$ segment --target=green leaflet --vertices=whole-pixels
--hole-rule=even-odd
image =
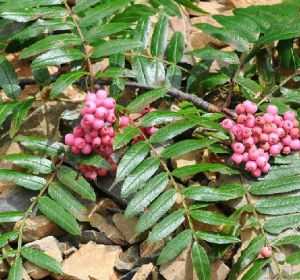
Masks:
[[[164,97],[167,92],[167,89],[165,88],[159,88],[147,92],[143,94],[142,94],[133,100],[127,107],[128,110],[132,113],[137,113],[141,111],[143,109],[147,107],[152,103],[157,100],[163,97]]]
[[[40,137],[26,136],[19,135],[13,139],[16,140],[14,141],[20,142],[21,145],[33,151],[38,152],[44,155],[44,154],[50,156],[60,156],[64,153],[65,149],[64,145],[58,142],[54,142],[48,139]]]
[[[14,109],[17,105],[19,103],[15,102],[3,102],[5,103],[0,103],[0,127],[11,113],[12,115],[12,113]]]
[[[291,215],[287,215],[275,217],[267,220],[264,224],[264,226],[263,226],[266,231],[273,234],[278,234],[284,230],[289,228],[298,227],[300,224],[300,214],[293,214]]]
[[[68,159],[74,163],[82,164],[99,168],[107,169],[107,170],[111,169],[111,166],[107,160],[100,155],[95,154],[89,155],[84,155],[80,154],[76,155],[71,153],[72,152],[68,152],[68,156],[67,154]]]
[[[286,263],[293,265],[299,264],[300,262],[300,251],[298,251],[288,256],[285,261],[286,261]]]
[[[174,33],[168,45],[167,50],[167,57],[168,61],[172,62],[176,64],[180,61],[183,55],[185,42],[184,41],[184,37],[182,33],[180,32],[174,32]]]
[[[137,81],[142,84],[149,85],[153,85],[155,82],[155,77],[153,68],[151,64],[147,59],[147,58],[140,56],[134,56],[132,59],[132,68],[133,70],[136,74]]]
[[[30,174],[28,174],[21,172],[13,170],[9,170],[1,169],[0,172],[0,180],[3,181],[9,182],[13,182],[18,185],[28,189],[34,190],[38,190],[42,188],[46,183],[46,181],[44,178],[40,177]]]
[[[16,108],[12,117],[12,120],[10,129],[9,133],[11,138],[13,138],[18,131],[24,119],[31,107],[34,101],[34,98],[30,98],[32,99],[25,99],[24,101],[18,102],[18,104]]]
[[[156,225],[150,233],[147,240],[151,243],[154,242],[161,240],[166,237],[174,231],[183,223],[185,219],[184,214],[184,209],[179,209],[174,212],[166,217]]]
[[[2,234],[1,236],[0,234],[0,248],[4,247],[5,246],[10,242],[15,240],[16,239],[17,239],[19,233],[16,229],[16,231],[7,232]]]
[[[75,198],[71,192],[67,190],[64,186],[56,182],[52,182],[49,187],[48,190],[49,194],[53,200],[57,202],[60,205],[68,212],[79,220],[79,221],[84,222],[88,221],[88,212],[87,208],[80,203],[77,198]]]
[[[180,178],[194,175],[198,173],[205,172],[217,172],[223,174],[239,174],[239,171],[236,169],[234,169],[223,164],[213,164],[215,163],[209,164],[204,163],[202,164],[198,164],[187,166],[181,167],[176,169],[172,172],[174,176]]]
[[[122,181],[127,176],[142,162],[149,152],[150,148],[148,144],[146,142],[142,141],[135,144],[129,148],[123,156],[119,163],[116,175],[116,180],[118,181]]]
[[[22,219],[24,215],[24,213],[19,211],[6,211],[4,212],[0,212],[0,223],[14,222],[18,221]]]
[[[52,173],[55,169],[55,167],[51,161],[45,158],[42,158],[38,156],[27,154],[9,154],[2,156],[2,159],[9,161],[13,164],[33,171],[38,173],[47,174]]]
[[[122,133],[119,133],[115,136],[114,141],[114,149],[116,150],[126,145],[132,140],[134,136],[136,136],[140,134],[140,132],[138,128],[133,126],[128,126],[123,129]]]
[[[249,186],[249,190],[251,194],[256,195],[268,195],[280,193],[284,193],[300,189],[300,176],[290,176],[288,177],[281,177],[277,179],[264,181],[260,181],[256,183]]]
[[[289,165],[285,165],[273,166],[268,174],[260,179],[261,181],[265,181],[278,179],[284,177],[289,177],[300,174],[300,162],[296,162],[294,163]]]
[[[180,17],[181,16],[181,12],[179,6],[172,0],[152,0],[151,4],[152,3],[155,3],[156,6],[161,5],[166,13],[171,16],[176,16]]]
[[[183,117],[180,113],[176,112],[168,111],[157,110],[147,114],[141,119],[140,124],[140,125],[144,127],[148,127],[161,124],[170,122],[178,120]]]
[[[73,12],[78,13],[84,12],[85,10],[94,5],[100,2],[102,0],[80,0],[82,1],[77,1],[75,6],[72,8]]]
[[[39,250],[27,247],[23,247],[22,249],[21,247],[21,253],[22,257],[23,257],[32,263],[51,272],[53,272],[59,274],[63,274],[63,272],[60,263],[52,257],[46,254]]]
[[[125,213],[126,216],[132,216],[136,215],[140,212],[141,212],[157,197],[163,192],[169,182],[167,173],[160,173],[153,178],[149,180],[145,186],[131,199],[127,206]]]
[[[227,63],[233,64],[237,64],[239,63],[239,59],[237,55],[233,52],[226,52],[215,49],[210,47],[206,47],[206,48],[191,51],[187,53],[187,54],[202,58],[204,60],[216,60],[221,61]]]
[[[290,214],[300,212],[300,196],[282,196],[284,197],[279,197],[267,199],[258,202],[254,205],[256,210],[260,213],[264,214],[273,215],[277,215]]]
[[[176,0],[174,1],[190,9],[199,13],[203,13],[205,14],[207,13],[196,5],[194,4],[189,0]]]
[[[233,185],[228,185],[217,188],[212,187],[194,186],[186,188],[182,193],[185,196],[191,199],[198,201],[205,201],[210,202],[225,201],[241,197],[245,194],[245,190],[243,186],[242,185],[238,185],[232,184]]]
[[[23,272],[22,259],[20,257],[16,257],[14,262],[9,271],[8,279],[6,280],[22,280],[23,278]]]
[[[139,233],[143,232],[148,229],[156,222],[172,207],[175,202],[177,195],[176,190],[174,189],[169,189],[169,190],[165,192],[156,199],[149,207],[149,211],[148,211],[141,216],[137,224],[136,228],[136,232]]]
[[[220,232],[201,231],[197,231],[196,234],[199,238],[208,242],[218,244],[228,244],[240,242],[240,240],[236,237]]]
[[[98,58],[108,56],[115,54],[122,53],[141,46],[141,43],[135,40],[131,39],[115,39],[113,40],[105,41],[101,43],[96,46],[95,47],[92,53],[92,57],[94,58]]]
[[[136,49],[137,51],[141,51],[145,49],[147,47],[150,36],[151,28],[151,20],[149,16],[145,15],[146,16],[141,17],[134,31],[133,38],[135,40],[141,43],[141,46]]]
[[[176,136],[179,135],[195,126],[195,122],[190,120],[182,120],[184,121],[179,121],[169,124],[164,127],[161,128],[149,138],[152,143],[160,143],[172,139]]]
[[[167,43],[168,25],[169,25],[168,18],[165,16],[160,16],[157,23],[156,24],[153,33],[150,49],[151,55],[154,57],[160,57],[163,55],[166,48]]]
[[[167,244],[163,249],[158,259],[157,264],[160,265],[166,263],[175,258],[187,247],[191,244],[192,240],[192,232],[190,229],[186,229],[180,233],[170,241]]]
[[[243,95],[244,93],[245,98],[249,98],[250,99],[255,98],[255,97],[258,93],[263,91],[263,87],[259,84],[249,78],[245,78],[240,76],[236,78],[236,83],[240,85]]]
[[[175,65],[170,65],[172,66],[168,67],[165,80],[165,86],[169,88],[175,88],[180,89],[182,78],[182,72],[180,68]]]
[[[61,183],[73,191],[77,193],[82,196],[82,197],[92,201],[96,201],[96,196],[94,191],[90,184],[89,184],[87,180],[80,175],[74,170],[66,166],[62,166],[59,170],[57,174],[57,177]]]
[[[38,202],[39,210],[46,216],[62,228],[69,233],[73,235],[78,235],[80,234],[80,230],[79,226],[74,218],[67,212],[57,203],[53,200],[46,196],[41,196],[43,197],[40,197]]]
[[[20,96],[21,90],[19,85],[19,81],[16,73],[13,67],[6,57],[2,55],[0,55],[0,85],[3,89],[5,93],[9,98],[16,99]]]
[[[172,157],[176,157],[192,151],[198,150],[209,147],[209,146],[217,141],[213,140],[203,139],[198,140],[194,139],[187,139],[189,140],[184,140],[176,143],[165,148],[160,155],[162,157],[167,159]]]
[[[240,270],[244,269],[247,266],[256,258],[264,244],[265,241],[263,236],[258,236],[251,240],[251,241],[246,249],[242,251],[242,252],[241,256],[237,262],[233,267],[229,275],[229,280],[233,280],[237,279],[237,276]]]
[[[192,210],[194,211],[190,211],[190,216],[194,219],[201,222],[213,225],[230,225],[234,226],[238,223],[230,218],[208,211],[202,210]]]
[[[294,245],[300,247],[300,233],[299,235],[295,234],[296,235],[290,235],[279,238],[276,239],[271,242],[276,246],[287,245],[291,244],[292,245]]]
[[[22,7],[23,9],[27,8],[31,8],[39,6],[48,6],[57,5],[61,4],[63,0],[24,0],[22,3]],[[0,11],[2,12],[5,11],[11,11],[20,9],[20,2],[17,0],[11,0],[3,3],[1,3]]]
[[[194,241],[192,248],[192,259],[193,265],[196,271],[196,273],[199,279],[205,280],[209,280],[211,279],[210,276],[211,275],[210,270],[210,265],[208,257],[205,251],[197,242],[198,241]]]
[[[265,259],[259,259],[256,261],[254,263],[250,269],[245,273],[241,280],[258,280],[263,275],[262,268],[266,265],[271,262],[271,259],[269,258]]]
[[[46,67],[51,66],[56,66],[78,60],[82,60],[84,58],[84,54],[80,51],[77,49],[70,48],[66,49],[61,49],[57,49],[51,50],[39,56],[33,60],[32,64],[32,68],[34,69]]]
[[[50,94],[50,98],[53,99],[59,96],[66,88],[74,83],[78,80],[83,76],[89,73],[86,72],[81,70],[77,70],[66,74],[61,75],[55,82],[52,87]]]
[[[147,181],[154,175],[158,168],[159,168],[160,164],[159,160],[154,157],[151,157],[145,160],[139,165],[137,167],[125,180],[122,187],[121,194],[122,197],[127,197],[136,191],[142,188]]]

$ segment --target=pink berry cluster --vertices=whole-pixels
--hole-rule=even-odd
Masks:
[[[283,116],[278,115],[278,108],[274,105],[269,105],[264,114],[254,115],[259,110],[256,104],[246,99],[242,104],[238,104],[235,109],[238,116],[236,122],[231,119],[225,119],[222,123],[222,127],[227,130],[232,132],[235,139],[231,146],[234,152],[231,157],[231,160],[236,164],[240,164],[244,163],[246,170],[251,173],[253,177],[258,177],[269,172],[270,168],[270,164],[268,163],[270,156],[275,156],[281,153],[287,155],[294,151],[300,151],[300,139],[299,123],[296,119],[294,112],[286,111]]]
[[[113,172],[116,168],[116,164],[112,161],[111,156],[113,152],[113,142],[115,135],[115,131],[112,125],[116,122],[115,109],[116,104],[115,99],[108,97],[108,93],[104,90],[99,90],[95,93],[87,93],[84,106],[81,112],[82,118],[79,125],[75,126],[72,133],[65,135],[65,143],[70,147],[73,154],[80,154],[88,155],[92,153],[99,154],[109,161],[112,167]],[[86,178],[92,180],[98,176],[106,176],[108,170],[80,164],[78,167]]]

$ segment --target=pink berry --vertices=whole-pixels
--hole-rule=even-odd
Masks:
[[[290,136],[294,139],[298,139],[300,136],[300,132],[298,128],[292,128],[289,132]]]
[[[102,136],[101,139],[102,143],[105,145],[109,144],[111,139],[108,135],[104,135],[106,136]]]
[[[248,154],[249,152],[249,159],[253,161],[256,161],[257,157],[258,159],[259,154],[258,150],[253,146],[249,149]]]
[[[73,145],[71,148],[72,153],[75,154],[79,154],[80,153],[80,149]]]
[[[130,121],[129,117],[125,116],[121,116],[119,120],[119,125],[122,129],[123,128],[129,125],[130,123]],[[233,121],[229,119],[225,119],[222,123],[223,128],[228,129],[226,130],[230,130],[231,129],[233,125]],[[227,128],[224,127],[225,120],[226,121],[228,121]]]
[[[104,136],[108,135],[108,130],[106,126],[105,126],[100,130],[100,134],[99,132],[100,136]]]
[[[242,137],[245,139],[249,138],[250,136],[251,138],[252,133],[251,129],[247,127],[243,129],[242,133]]]
[[[284,146],[282,150],[282,153],[286,155],[290,154],[291,153],[291,149],[290,146]]]
[[[91,114],[93,114],[95,112],[96,108],[97,107],[95,102],[93,101],[88,101],[90,102],[86,102],[85,105],[84,109],[86,113]]]
[[[259,178],[260,177],[262,172],[261,173],[261,169],[258,168],[256,169],[251,173],[253,177]]]
[[[90,133],[86,133],[84,137],[85,142],[87,143],[91,143],[93,139],[93,138]]]
[[[259,142],[260,141],[259,136],[253,136],[253,139],[255,144]]]
[[[283,138],[285,135],[285,130],[282,128],[280,127],[276,129],[276,134],[280,137],[278,138]]]
[[[108,126],[107,128],[107,132],[110,137],[113,138],[115,136],[115,132],[113,127],[112,126]]]
[[[279,145],[277,144],[273,145],[271,145],[269,151],[272,156],[274,156],[278,155],[281,151],[281,149]]]
[[[95,129],[90,132],[90,136],[93,138],[97,137],[99,133],[97,129],[96,131]]]
[[[96,95],[94,93],[88,92],[86,96],[86,100],[87,102],[92,101],[94,102],[96,99]]]
[[[66,134],[65,137],[65,144],[69,146],[72,146],[74,144],[75,136],[72,134]]]
[[[155,127],[150,127],[146,129],[147,134],[151,136],[153,134],[159,129]]]
[[[272,145],[276,144],[279,140],[279,138],[277,134],[275,133],[270,133],[269,138],[269,143]]]
[[[88,155],[89,154],[92,152],[92,146],[90,144],[86,144],[81,150],[82,154]]]
[[[92,126],[89,124],[85,123],[83,119],[80,121],[80,125],[81,127],[84,131],[84,134],[87,130],[88,131],[92,129]]]
[[[264,142],[266,143],[263,143],[260,145],[261,147],[264,151],[268,151],[270,147],[270,144],[268,142]]]
[[[243,136],[242,135],[242,128],[238,125],[234,125],[231,130],[233,133],[235,137]]]
[[[265,133],[262,133],[260,136],[260,141],[263,142],[261,143],[268,142],[269,139],[269,135]]]
[[[242,154],[234,153],[233,153],[231,157],[232,161],[237,164],[240,164],[243,160],[243,156]]]
[[[107,109],[113,109],[115,106],[115,100],[112,98],[106,98],[103,102],[103,107],[105,107]]]
[[[230,119],[224,119],[222,122],[222,127],[227,130],[230,130],[233,126],[234,124],[232,120]],[[119,123],[120,127],[124,127],[128,125],[129,125],[129,118],[127,121],[127,117],[126,116],[122,116],[121,118],[120,116],[120,120]],[[125,120],[122,119],[126,118]]]
[[[253,128],[255,125],[255,118],[253,117],[254,118],[248,117],[247,116],[246,124],[245,122],[246,127],[251,128]]]
[[[269,134],[273,132],[273,128],[272,128],[271,124],[265,124],[263,127],[263,132],[267,134]]]
[[[106,122],[113,123],[116,121],[116,118],[114,114],[109,114],[106,119],[108,121]]]
[[[252,172],[257,169],[257,165],[255,161],[251,161],[251,160],[247,162],[245,166],[245,169],[250,172]]]
[[[264,149],[260,148],[257,149],[258,153],[258,156],[263,156],[265,152]]]
[[[267,161],[267,160],[264,156],[260,156],[256,159],[256,163],[258,167],[262,168],[266,165]]]
[[[293,121],[295,120],[295,113],[291,111],[287,111],[285,112],[283,117],[286,122],[286,120]]]
[[[83,117],[82,121],[83,119],[84,124],[93,124],[93,123],[95,119],[95,118],[93,114],[87,114]]]
[[[239,142],[235,142],[231,144],[231,146],[234,152],[240,154],[242,154],[245,150],[245,148],[243,144]]]
[[[92,125],[95,130],[98,130],[104,127],[105,124],[103,120],[99,119],[95,119],[93,123],[93,125]]]
[[[75,137],[84,137],[84,133],[83,129],[78,126],[76,126],[75,128],[74,126],[73,133]]]
[[[283,122],[283,118],[282,117],[278,115],[274,115],[273,118],[273,123],[280,127],[281,125],[282,127]]]
[[[258,108],[256,104],[248,100],[247,100],[243,102],[243,104],[245,107],[246,112],[250,114],[255,114],[257,112]]]
[[[240,115],[239,115],[237,119],[237,123],[241,124],[245,124],[247,119],[247,116],[242,114]]]
[[[293,122],[290,120],[285,120],[283,123],[283,128],[287,131],[288,131],[293,128]]]
[[[285,136],[282,140],[283,145],[289,146],[291,143],[292,139],[290,135],[286,135],[288,136]]]
[[[99,119],[104,119],[107,115],[107,109],[103,107],[98,107],[95,112],[95,117]]]
[[[273,115],[277,115],[278,113],[278,107],[274,105],[268,105],[267,109],[266,107],[266,112]]]
[[[83,138],[79,137],[77,137],[76,139],[75,137],[74,144],[78,149],[82,149],[85,145],[85,142]]]
[[[249,154],[250,153],[246,152],[244,153],[243,154],[243,162],[245,162],[249,161]]]
[[[104,90],[98,90],[96,93],[96,98],[101,99],[103,100],[107,98],[108,95],[106,91]]]
[[[244,139],[243,142],[244,146],[247,148],[249,148],[254,145],[254,141],[253,137],[249,137],[251,138]]]
[[[101,138],[99,137],[95,137],[94,139],[93,137],[92,143],[92,147],[95,148],[100,146],[101,144]]]
[[[98,176],[102,176],[102,177],[107,175],[107,170],[105,169],[97,169],[97,174]]]
[[[294,139],[292,140],[290,145],[291,149],[296,151],[300,150],[300,140],[298,139]]]
[[[270,171],[271,167],[269,163],[265,163],[267,164],[265,166],[261,168],[262,173],[266,174]]]
[[[264,258],[268,258],[272,256],[272,251],[271,247],[266,246],[264,247],[260,250],[261,257],[262,256]]]
[[[261,116],[257,116],[255,119],[255,124],[258,126],[263,127],[265,123],[265,121],[263,117]]]
[[[293,126],[294,128],[298,128],[299,126],[299,122],[296,120],[293,121]]]
[[[238,115],[243,114],[246,112],[245,106],[242,104],[238,104],[235,108],[235,110]]]
[[[88,171],[84,173],[84,175],[87,179],[91,180],[95,180],[97,176],[97,174],[93,171]]]
[[[271,124],[272,123],[274,118],[272,114],[268,113],[265,113],[263,116],[264,119],[266,124]]]
[[[258,126],[255,126],[254,128],[253,126],[252,133],[254,136],[260,136],[262,133],[262,128]]]

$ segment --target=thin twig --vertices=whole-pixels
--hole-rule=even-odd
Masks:
[[[77,30],[85,52],[86,56],[86,60],[87,62],[90,75],[90,83],[91,91],[94,92],[94,74],[91,61],[90,59],[90,55],[88,49],[85,38],[78,23],[76,16],[73,14],[72,10],[69,5],[68,6],[67,0],[64,0],[64,4],[69,13],[70,17],[71,17],[74,24]]]

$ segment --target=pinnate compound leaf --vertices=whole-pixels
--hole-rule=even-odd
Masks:
[[[284,197],[279,197],[262,200],[258,202],[254,205],[257,211],[262,214],[274,215],[278,215],[289,214],[300,212],[300,196],[282,196]]]
[[[156,225],[150,233],[148,237],[147,241],[151,243],[154,242],[164,239],[166,237],[174,231],[183,223],[185,219],[184,214],[184,209],[179,209],[174,212],[166,217]]]
[[[3,89],[5,93],[9,98],[16,99],[20,96],[21,90],[19,85],[19,81],[16,73],[13,67],[6,57],[2,55],[0,55],[0,85]]]
[[[116,39],[107,41],[101,43],[96,46],[95,47],[92,53],[92,57],[94,58],[98,58],[108,56],[125,52],[142,46],[142,44],[138,41],[131,39]]]
[[[157,110],[147,114],[141,119],[140,124],[141,126],[145,127],[149,127],[162,124],[167,123],[178,120],[179,119],[184,117],[179,113],[177,112],[167,111]]]
[[[46,254],[39,250],[32,248],[27,247],[23,247],[22,249],[21,247],[21,253],[22,257],[23,257],[32,263],[51,272],[53,272],[59,274],[63,274],[63,272],[60,263],[52,257]]]
[[[150,157],[142,162],[125,180],[122,187],[121,194],[122,197],[128,197],[129,195],[142,188],[145,183],[152,177],[157,170],[159,168],[160,164],[159,160],[154,157]]]
[[[80,195],[84,198],[89,200],[94,201],[96,200],[96,196],[94,191],[92,187],[84,177],[80,175],[77,172],[69,167],[65,166],[62,166],[59,170],[57,174],[57,177],[61,183],[73,191],[79,194]]]
[[[157,23],[156,24],[153,33],[150,49],[151,55],[154,57],[160,57],[163,55],[166,48],[167,42],[168,27],[169,25],[168,18],[165,16],[160,16]]]
[[[87,72],[81,70],[77,70],[66,74],[61,75],[55,82],[52,87],[50,94],[50,98],[52,99],[58,97],[67,87],[71,85],[78,80],[83,76],[87,74]]]
[[[46,196],[43,196],[39,198],[38,202],[39,210],[47,217],[52,221],[58,225],[63,229],[69,233],[73,235],[79,235],[80,233],[80,229],[74,217],[64,210],[64,208],[58,204],[58,203]]]
[[[237,222],[230,218],[217,214],[213,212],[202,210],[192,210],[194,211],[190,211],[190,216],[194,219],[201,222],[213,225],[230,225],[234,226],[237,225]]]
[[[299,227],[300,225],[300,214],[292,214],[290,215],[278,216],[267,220],[264,224],[264,226],[263,226],[266,231],[272,234],[278,234],[284,230],[290,228]]]
[[[174,32],[174,33],[168,45],[167,50],[167,57],[168,61],[172,62],[176,64],[180,61],[183,55],[185,42],[184,41],[184,37],[182,33],[180,32]]]
[[[140,132],[138,128],[133,126],[128,126],[123,129],[122,133],[119,133],[115,136],[114,141],[114,149],[116,150],[126,145],[132,140],[134,136],[136,136],[140,134]]]
[[[229,275],[229,279],[232,280],[237,279],[237,275],[239,271],[243,269],[251,263],[257,256],[264,245],[265,241],[263,236],[258,236],[251,240],[251,241],[245,250],[243,250],[241,256],[233,267]]]
[[[30,99],[25,99],[24,101],[18,102],[17,108],[16,106],[12,119],[11,126],[9,133],[11,138],[13,138],[18,131],[22,123],[25,116],[26,116],[34,101],[34,99],[32,98]]]
[[[201,231],[197,231],[196,234],[199,238],[208,242],[218,244],[230,244],[240,242],[240,241],[238,238],[231,235],[220,232]]]
[[[211,279],[210,275],[211,275],[210,269],[210,265],[208,257],[204,249],[195,241],[194,242],[192,248],[192,259],[193,265],[196,271],[196,273],[199,279],[205,280],[209,280]]]
[[[0,223],[14,222],[18,221],[23,218],[24,214],[23,212],[19,211],[6,211],[4,212],[0,212]]]
[[[173,173],[174,176],[180,178],[194,175],[198,173],[205,172],[217,172],[221,174],[239,174],[239,171],[223,164],[219,164],[209,163],[208,164],[204,163],[202,164],[198,164],[187,166],[181,167],[174,170]]]
[[[133,171],[145,158],[149,152],[150,148],[148,144],[146,142],[142,141],[135,144],[126,151],[119,163],[116,175],[116,180],[121,181]]]
[[[79,220],[79,221],[84,222],[88,221],[88,212],[87,208],[80,203],[77,198],[75,198],[71,192],[62,185],[56,182],[54,182],[50,184],[48,191],[51,198],[64,208],[64,209]]]
[[[177,195],[176,190],[174,189],[169,189],[169,190],[165,192],[161,195],[149,206],[149,210],[141,216],[137,224],[136,228],[136,232],[139,233],[143,232],[148,229],[155,223],[172,207],[175,202]]]
[[[269,258],[265,259],[259,259],[256,261],[254,263],[250,269],[245,273],[241,280],[259,280],[262,275],[264,274],[262,270],[263,267],[267,265],[267,264],[271,262],[271,259]]]
[[[16,231],[12,231],[10,232],[4,233],[1,235],[0,236],[0,248],[4,247],[5,246],[11,241],[13,241],[17,239],[19,233],[16,229]]]
[[[84,58],[84,54],[80,51],[77,49],[71,48],[65,49],[61,49],[57,49],[51,50],[39,56],[33,60],[32,64],[32,68],[35,69],[51,66],[56,66],[74,61],[78,60],[82,60]]]
[[[22,51],[20,57],[20,59],[26,58],[44,53],[50,50],[54,50],[60,48],[70,46],[80,45],[81,43],[80,39],[75,35],[73,34],[60,34],[56,35],[52,35],[43,39],[38,41]]]
[[[9,115],[13,113],[14,108],[16,107],[18,103],[16,102],[2,102],[4,103],[0,103],[0,126],[2,125]]]
[[[268,195],[280,193],[284,193],[293,191],[298,190],[300,189],[300,176],[290,176],[288,177],[281,177],[277,179],[264,181],[260,181],[256,183],[249,186],[249,190],[251,194],[256,195]]]
[[[161,128],[150,137],[150,141],[153,143],[160,143],[171,139],[178,135],[179,135],[195,126],[195,122],[190,120],[182,120],[184,121],[179,121],[169,124],[164,127]]]
[[[133,100],[127,107],[128,110],[133,113],[137,113],[141,111],[143,109],[147,107],[153,102],[163,97],[164,97],[167,92],[167,89],[165,88],[158,88],[160,89],[155,89],[142,94]]]
[[[22,259],[20,257],[16,257],[14,262],[9,271],[8,279],[6,280],[22,280],[23,278],[23,272]]]
[[[194,186],[186,188],[182,193],[185,196],[191,199],[198,201],[214,202],[231,200],[236,198],[241,197],[245,194],[245,190],[243,186],[242,185],[238,185],[232,184],[233,185],[228,185],[217,188],[212,187]]]
[[[26,148],[44,155],[44,154],[50,156],[60,156],[64,153],[65,149],[64,145],[58,142],[54,142],[50,140],[45,138],[39,137],[25,136],[19,135],[13,139],[16,141],[21,143],[20,144]]]
[[[13,182],[18,185],[28,189],[34,190],[38,190],[42,188],[46,183],[46,181],[44,178],[33,175],[13,170],[0,169],[0,181],[11,182]]]
[[[55,167],[51,161],[45,158],[42,158],[38,156],[27,154],[7,154],[2,157],[2,159],[9,161],[13,164],[28,169],[37,173],[47,174],[52,173],[55,169]]]
[[[183,155],[184,154],[193,151],[198,150],[209,147],[211,144],[215,143],[215,140],[202,139],[198,140],[194,139],[187,139],[189,140],[184,140],[176,143],[165,148],[160,155],[162,157],[166,159]]]
[[[183,250],[191,244],[192,240],[192,232],[190,229],[186,229],[180,233],[173,239],[167,243],[167,244],[163,249],[158,259],[157,264],[160,265],[164,264],[172,260],[178,256]]]
[[[168,177],[167,173],[160,173],[150,180],[147,183],[133,198],[128,204],[125,213],[126,216],[132,216],[136,215],[141,212],[156,198],[162,193],[167,186],[169,181],[168,182]]]
[[[282,237],[280,237],[272,241],[272,242],[275,246],[288,245],[294,245],[300,247],[300,234],[293,234],[295,235],[290,235]]]

